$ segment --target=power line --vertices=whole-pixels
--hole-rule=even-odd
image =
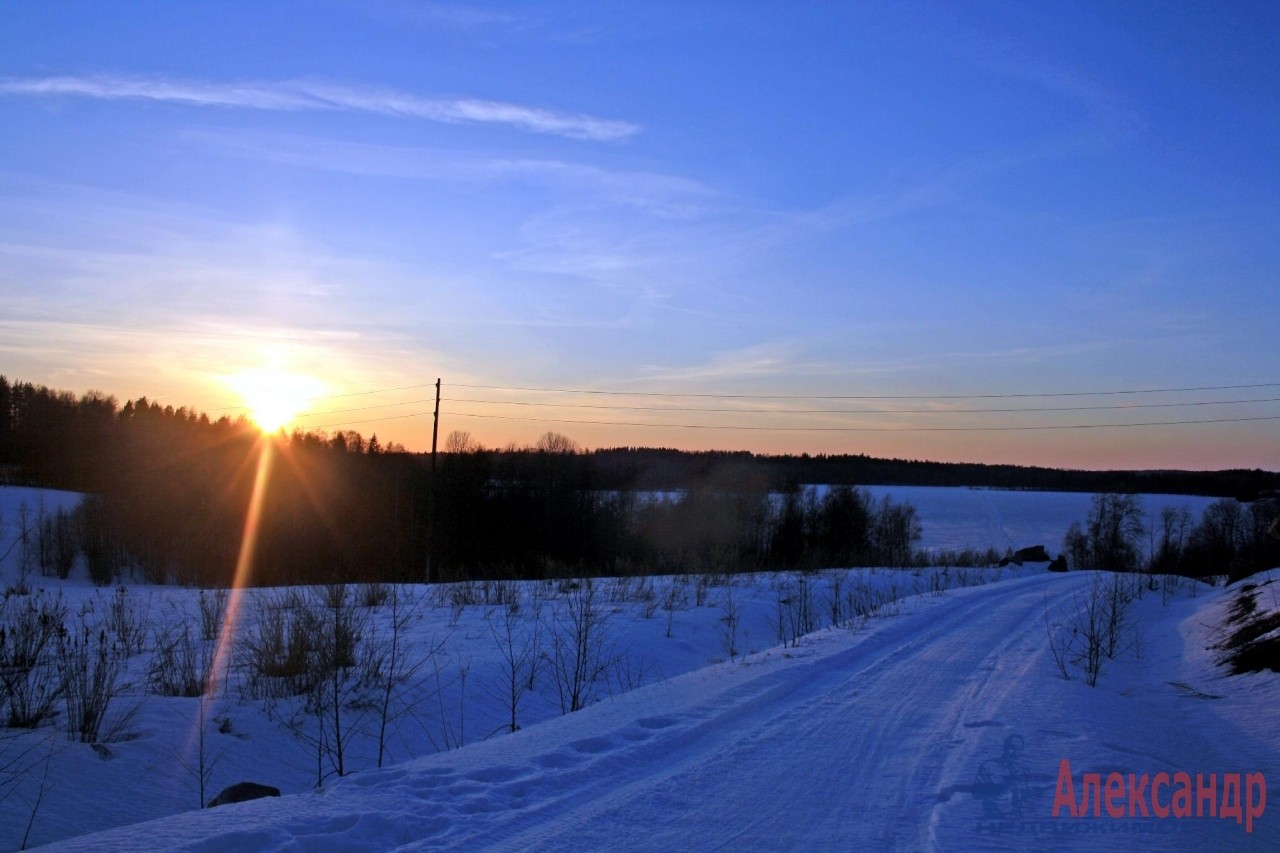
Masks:
[[[452,383],[452,387],[507,391],[595,395],[679,398],[856,400],[932,400],[1042,398],[1129,395],[1253,389],[1280,387],[1280,383],[1266,383],[1168,388],[1062,392],[944,395],[830,395],[686,393],[523,387]]]
[[[874,415],[878,414],[919,415],[1044,413],[1076,411],[1107,411],[1241,405],[1280,402],[1280,397],[1200,401],[1066,406],[984,407],[953,409],[746,408],[655,406],[460,398],[445,398],[455,403],[613,411],[642,411],[684,413],[803,415],[843,414]],[[824,395],[679,393],[562,388],[545,388],[454,383],[454,387],[512,392],[677,399],[764,400],[830,400],[893,401],[1035,399],[1164,394],[1271,388],[1280,387],[1280,382],[1093,391],[951,395]],[[847,426],[763,426],[615,421],[485,414],[473,412],[452,412],[453,416],[531,422],[623,427],[742,431],[807,432],[987,432],[1043,430],[1068,430],[1186,425],[1280,420],[1280,416],[1266,416],[1179,420],[1118,424],[1081,424],[967,427],[925,426],[861,427]],[[431,400],[414,400],[299,413],[294,420],[421,404]],[[433,387],[435,383],[416,384],[363,390],[308,399],[315,400],[338,400]],[[431,412],[420,412],[315,425],[309,429],[326,429],[422,417]],[[228,406],[208,411],[247,410],[248,406]]]
[[[835,395],[746,394],[691,393],[531,387],[452,383],[452,387],[529,393],[572,394],[629,397],[767,400],[914,400],[1019,399],[1138,395],[1274,388],[1280,387],[1279,382],[1229,385],[1091,391],[948,395]],[[1198,401],[1177,403],[1065,407],[954,409],[948,411],[971,413],[989,412],[1099,410],[1111,408],[1152,408],[1203,405],[1233,405],[1256,402],[1275,402],[1280,398],[1251,400]],[[302,398],[311,403],[434,387],[434,383],[413,384]],[[424,399],[397,403],[301,413],[295,417],[308,417],[430,402]],[[796,413],[846,413],[869,414],[878,412],[903,414],[925,413],[930,410],[850,410],[815,409],[790,409]],[[446,397],[446,401],[518,405],[571,407],[576,404],[539,403],[528,401],[496,401]],[[661,411],[664,407],[620,406],[615,407],[581,404],[579,408]],[[249,406],[242,404],[204,409],[205,412],[246,411]],[[753,412],[747,409],[683,408],[682,411],[731,412]],[[760,410],[761,413],[786,410]]]
[[[341,399],[360,396],[367,396],[384,393],[388,393],[405,390],[414,390],[426,387],[433,387],[435,383],[427,383],[386,388],[319,396],[310,396],[294,399],[312,402],[326,400]],[[248,410],[249,406],[242,404],[205,409],[206,412],[212,412],[238,410]]]
[[[1162,403],[1076,406],[938,409],[745,408],[606,405],[581,403],[565,403],[457,398],[442,398],[444,402],[530,407],[584,409],[610,411],[644,411],[682,413],[762,414],[785,415],[830,414],[884,415],[889,414],[912,414],[941,415],[997,413],[1001,414],[1079,411],[1105,411],[1240,405],[1280,402],[1280,397]],[[415,399],[406,401],[340,409],[303,412],[294,415],[293,420],[429,403],[433,399]]]
[[[310,429],[326,429],[339,427],[406,419],[427,416],[431,414],[430,412],[415,412],[408,414],[368,419],[356,420],[330,424],[316,425],[308,428]]]
[[[604,421],[521,417],[461,412],[451,412],[451,416],[490,419],[569,424],[686,429],[714,430],[793,432],[987,432],[1123,428],[1157,426],[1171,426],[1280,420],[1280,416],[1272,416],[1130,423],[976,427],[785,427]]]
[[[381,404],[370,406],[356,407],[337,410],[329,410],[299,413],[293,417],[294,419],[306,417],[319,417],[328,415],[341,414],[402,406],[413,405],[432,402],[432,399],[419,399],[394,403]]]
[[[443,398],[447,402],[453,402],[535,407],[546,407],[622,411],[689,412],[739,414],[773,414],[777,415],[802,414],[959,414],[1123,410],[1157,408],[1169,408],[1280,402],[1280,398],[1260,398],[1239,400],[1192,401],[1188,402],[1137,404],[1045,407],[938,409],[830,409],[811,408],[765,409],[706,407],[639,406],[473,399],[469,398]]]

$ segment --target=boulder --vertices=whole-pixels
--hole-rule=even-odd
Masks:
[[[1055,572],[1064,572],[1068,571],[1067,561],[1064,554],[1060,554],[1057,558],[1050,562],[1048,567],[1048,571]]]
[[[280,790],[275,787],[246,781],[234,784],[224,789],[207,804],[211,808],[221,805],[246,801],[268,797],[280,797]]]

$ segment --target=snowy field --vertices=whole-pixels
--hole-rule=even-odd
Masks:
[[[1225,678],[1208,649],[1226,608],[1226,592],[1187,582],[1145,595],[1133,603],[1130,640],[1090,689],[1077,666],[1063,679],[1046,638],[1046,622],[1068,623],[1087,600],[1094,573],[1052,575],[1033,565],[1012,571],[830,571],[811,576],[765,574],[726,579],[664,578],[598,581],[590,587],[599,621],[599,675],[586,686],[586,709],[564,715],[556,639],[587,590],[556,583],[400,589],[402,650],[418,667],[394,689],[381,769],[377,768],[379,717],[367,693],[352,692],[344,721],[344,777],[334,774],[334,749],[301,698],[255,699],[243,655],[228,657],[218,688],[202,707],[201,699],[160,696],[145,688],[162,638],[201,621],[200,599],[193,590],[131,586],[125,592],[33,576],[31,595],[6,598],[6,616],[25,599],[62,597],[69,623],[104,621],[123,612],[147,627],[108,714],[119,730],[97,745],[74,742],[58,719],[30,733],[4,729],[0,746],[0,849],[49,843],[76,850],[692,849],[923,850],[1278,849],[1280,818],[1267,812],[1248,831],[1231,820],[1051,816],[1060,760],[1070,760],[1078,796],[1083,773],[1261,773],[1280,780],[1280,741],[1272,711],[1280,698],[1273,673]],[[1090,496],[895,487],[889,492],[918,506],[928,548],[1058,546],[1069,523],[1084,520]],[[19,504],[37,505],[41,493],[0,488],[0,549],[6,586],[16,577]],[[283,600],[279,591],[254,590],[218,633],[244,646]],[[249,780],[279,787],[285,797],[198,811],[202,776],[206,800],[230,783]],[[366,640],[391,636],[390,605],[357,608]],[[1017,797],[982,787],[992,770],[1016,769]],[[512,669],[529,688],[515,703],[520,730],[510,733]],[[1186,501],[1198,517],[1201,499],[1152,496],[1143,501],[1151,514],[1172,501]],[[46,508],[75,497],[44,492]]]
[[[1085,523],[1093,496],[1088,493],[1048,492],[913,486],[871,486],[863,488],[876,500],[888,494],[894,502],[909,503],[916,507],[923,529],[923,538],[919,547],[929,551],[971,549],[984,552],[989,546],[1001,552],[1042,544],[1052,556],[1061,550],[1063,538],[1072,522]],[[1195,496],[1173,495],[1142,495],[1139,499],[1148,519],[1157,519],[1163,507],[1186,507],[1197,522],[1204,509],[1218,499]]]

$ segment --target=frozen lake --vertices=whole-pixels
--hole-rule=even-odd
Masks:
[[[923,530],[920,547],[928,551],[996,548],[999,552],[1040,544],[1055,556],[1061,549],[1063,538],[1072,522],[1085,523],[1092,500],[1091,493],[1019,491],[968,488],[910,486],[869,486],[863,488],[877,500],[887,494],[896,502],[908,502],[916,508]],[[1149,529],[1165,506],[1187,506],[1194,524],[1198,523],[1204,508],[1218,499],[1198,496],[1172,495],[1141,495],[1140,499]]]

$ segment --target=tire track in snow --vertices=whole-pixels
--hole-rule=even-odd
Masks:
[[[1068,597],[1087,584],[1083,579],[1066,578],[1050,587],[1043,577],[1031,577],[927,600],[917,611],[883,621],[851,646],[744,680],[701,703],[682,708],[652,709],[665,725],[652,727],[650,736],[630,741],[625,728],[587,744],[593,760],[544,774],[537,785],[547,794],[540,802],[492,820],[475,832],[449,838],[447,843],[501,849],[818,849],[843,848],[919,850],[929,847],[944,769],[963,724],[999,711],[1001,697],[987,688],[996,664],[1018,646],[1034,660],[1043,596]],[[725,826],[740,828],[725,838]]]

